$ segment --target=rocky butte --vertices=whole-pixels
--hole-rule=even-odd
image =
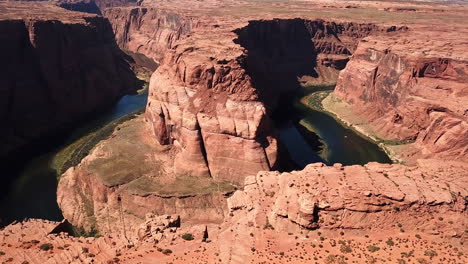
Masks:
[[[106,84],[91,87],[89,100],[96,104],[107,86],[122,93],[132,82],[125,83],[124,61],[116,55],[113,61],[104,61],[101,54],[121,54],[121,49],[142,54],[160,63],[150,80],[145,113],[118,125],[110,136],[96,144],[86,157],[66,170],[57,183],[57,200],[66,221],[60,223],[43,220],[29,220],[9,225],[0,231],[0,261],[20,263],[155,263],[246,263],[467,263],[468,135],[468,35],[466,6],[426,3],[352,2],[311,2],[147,1],[129,6],[112,6],[96,3],[102,16],[66,11],[52,4],[22,3],[25,7],[34,6],[42,19],[53,25],[43,33],[55,32],[74,17],[72,28],[81,26],[95,33],[103,22],[105,31],[96,35],[110,42],[101,50],[101,42],[95,40],[90,56],[95,58],[95,48],[101,58],[87,67],[94,78],[92,84],[100,84],[99,78],[106,78]],[[274,121],[274,113],[282,110],[284,100],[308,87],[336,85],[319,103],[321,109],[381,146],[396,162],[390,165],[373,162],[362,165],[352,165],[313,163],[300,170],[287,170],[288,156]],[[88,86],[85,81],[56,103],[85,106],[73,92]],[[40,49],[36,48],[34,55],[23,59],[59,56],[66,48]],[[12,24],[25,9],[3,5],[10,15],[5,19]],[[68,231],[70,224],[96,237],[75,237]],[[71,66],[55,63],[56,68],[64,79]],[[88,34],[74,34],[70,47],[83,41]],[[27,31],[32,15],[28,12],[19,23]],[[34,44],[38,35],[26,34],[22,39]],[[48,47],[55,44],[53,37],[47,37]],[[77,45],[77,51],[84,52],[89,47]],[[38,96],[50,95],[37,89]],[[84,72],[79,81],[88,80]]]

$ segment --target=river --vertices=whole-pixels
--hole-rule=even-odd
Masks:
[[[147,91],[137,95],[128,95],[123,97],[114,105],[104,113],[76,128],[66,139],[50,151],[41,154],[27,162],[18,173],[10,187],[9,192],[2,196],[0,203],[0,218],[6,223],[27,218],[37,218],[60,221],[62,217],[56,201],[57,174],[52,165],[54,158],[65,148],[71,144],[117,119],[128,114],[144,108],[147,103]],[[384,163],[391,163],[387,155],[376,145],[358,135],[353,131],[344,127],[331,116],[322,112],[313,110],[295,101],[294,104],[288,106],[289,110],[285,112],[286,117],[278,125],[281,140],[288,151],[293,161],[300,169],[313,162],[323,162],[330,165],[338,162],[346,165],[357,164],[364,164],[370,161],[378,161]],[[320,145],[317,136],[320,138]]]
[[[391,163],[391,160],[385,152],[376,144],[364,138],[351,129],[344,126],[330,115],[322,111],[316,110],[303,104],[300,98],[295,98],[286,111],[289,118],[284,118],[284,115],[278,123],[280,138],[287,150],[293,162],[301,169],[308,164],[316,162],[322,162],[328,165],[332,165],[335,163],[340,163],[344,165],[362,165],[374,161],[382,163]],[[309,134],[312,132],[319,137],[319,142],[317,145],[317,138]]]
[[[6,224],[16,220],[22,220],[26,218],[36,218],[59,221],[63,219],[61,212],[56,202],[57,174],[52,165],[54,158],[59,152],[74,142],[87,135],[101,128],[107,124],[128,114],[144,108],[146,105],[148,93],[147,91],[134,95],[127,95],[123,97],[106,111],[87,121],[75,129],[61,142],[54,142],[56,147],[29,160],[17,174],[13,176],[15,180],[11,184],[8,193],[2,194],[0,202],[0,219]]]

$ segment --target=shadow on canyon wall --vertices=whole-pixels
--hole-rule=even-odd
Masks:
[[[59,21],[34,21],[28,24],[20,20],[0,21],[0,121],[2,125],[0,132],[0,169],[3,174],[1,178],[0,200],[9,189],[11,182],[27,161],[36,156],[51,151],[65,141],[69,132],[99,112],[113,104],[123,95],[133,93],[142,87],[144,82],[138,79],[133,70],[135,60],[121,50],[117,45],[109,21],[101,17],[85,18],[86,23],[66,24]]]
[[[286,20],[250,21],[248,26],[234,31],[239,37],[234,41],[243,47],[247,50],[247,56],[243,58],[242,64],[247,71],[252,80],[253,86],[257,88],[261,101],[263,101],[269,111],[275,109],[278,103],[278,100],[284,96],[288,97],[298,92],[301,88],[298,77],[305,75],[315,77],[319,77],[316,70],[317,62],[317,52],[311,36],[302,18]]]
[[[308,93],[321,90],[325,87],[333,87],[337,80],[339,72],[345,68],[350,56],[356,48],[361,39],[375,32],[389,31],[372,24],[337,23],[320,20],[298,19],[282,19],[249,21],[249,25],[233,31],[239,37],[233,41],[246,49],[245,56],[239,58],[240,62],[246,70],[258,92],[259,98],[266,106],[268,114],[273,121],[282,139],[287,138],[302,136],[309,146],[306,152],[313,157],[322,147],[323,141],[319,136],[299,125],[299,121],[309,115],[297,109],[295,102]],[[279,170],[286,171],[299,168],[289,165],[296,162],[288,162],[292,157],[292,153],[286,154],[286,148],[290,151],[304,151],[304,148],[298,148],[298,141],[290,142],[281,142],[279,151],[281,156],[280,160],[287,160],[280,165]],[[312,162],[325,161],[318,157],[307,159]],[[304,168],[304,162],[300,163],[299,169]],[[335,122],[331,118],[327,122],[331,124]],[[285,136],[286,131],[295,134]],[[338,131],[328,131],[328,133],[338,133]],[[336,126],[330,126],[342,131]]]

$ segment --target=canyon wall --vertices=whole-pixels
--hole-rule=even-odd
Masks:
[[[360,39],[369,35],[389,31],[394,31],[398,28],[385,28],[370,24],[348,23],[338,23],[319,20],[289,19],[276,19],[265,21],[250,21],[249,25],[235,31],[239,35],[235,42],[246,48],[246,60],[244,66],[253,80],[253,85],[259,92],[264,103],[274,109],[278,96],[283,95],[294,95],[295,89],[300,89],[300,85],[334,85],[339,73],[346,65],[351,55],[354,51]]]
[[[47,5],[50,10],[63,13],[62,20],[32,19],[24,20],[4,19],[0,21],[1,40],[0,93],[0,120],[3,125],[0,133],[1,157],[16,150],[32,140],[51,133],[82,118],[96,110],[110,104],[126,93],[135,91],[137,87],[137,80],[129,65],[131,59],[118,48],[112,33],[112,29],[107,20],[101,17],[88,16]]]
[[[462,55],[455,57],[450,54],[438,54],[433,52],[428,48],[426,53],[419,53],[408,48],[408,44],[395,42],[395,39],[371,38],[361,42],[349,63],[340,75],[335,92],[336,96],[351,104],[352,108],[372,129],[379,138],[398,141],[408,140],[415,141],[423,156],[461,159],[466,161],[468,156],[468,109],[466,103],[468,99],[468,59]],[[407,35],[401,35],[401,39],[412,38]],[[428,38],[421,35],[421,39]]]
[[[148,214],[159,215],[178,215],[184,224],[209,223],[221,223],[224,219],[227,209],[226,198],[236,189],[222,182],[204,181],[200,179],[191,179],[183,176],[173,177],[171,171],[172,157],[170,148],[158,145],[149,133],[150,129],[141,115],[118,126],[110,137],[97,144],[79,164],[67,170],[60,178],[57,191],[57,202],[65,218],[76,227],[80,227],[89,232],[94,230],[102,234],[115,234],[132,240],[137,238],[139,225],[143,225]]]
[[[196,177],[211,177],[242,184],[245,176],[263,170],[277,169],[280,161],[276,132],[270,119],[271,114],[280,98],[294,95],[300,87],[298,79],[302,76],[308,76],[320,83],[327,81],[334,82],[338,71],[344,68],[349,57],[360,39],[372,33],[395,31],[395,27],[382,29],[370,24],[356,24],[350,23],[338,24],[319,20],[285,19],[287,20],[251,21],[245,27],[228,32],[216,24],[195,29],[190,36],[179,41],[175,47],[167,51],[163,63],[153,75],[150,85],[150,92],[146,115],[153,128],[156,139],[162,144],[172,144],[178,151],[175,158],[175,174],[191,174]]]
[[[138,230],[145,221],[148,214],[159,215],[178,215],[185,224],[210,223],[221,223],[227,210],[226,197],[221,193],[209,193],[201,195],[186,195],[180,196],[176,195],[140,194],[128,190],[127,186],[109,186],[103,183],[96,174],[86,170],[85,166],[70,169],[61,176],[57,200],[63,213],[64,218],[77,227],[83,228],[87,232],[97,231],[101,234],[113,234],[134,241],[138,239]]]
[[[189,33],[196,24],[192,18],[170,11],[166,11],[151,7],[117,7],[103,10],[103,15],[109,20],[113,27],[117,43],[122,49],[131,51],[141,53],[159,63],[163,57],[166,51],[174,46],[175,42]]]

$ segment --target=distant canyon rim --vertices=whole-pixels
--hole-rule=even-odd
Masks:
[[[143,86],[136,70],[149,64],[158,66],[149,80],[148,101],[144,113],[116,125],[112,133],[96,143],[82,159],[72,163],[58,179],[57,202],[67,222],[61,223],[33,220],[10,224],[2,230],[0,261],[60,263],[148,263],[159,260],[176,263],[306,262],[329,263],[404,263],[412,258],[420,263],[463,263],[467,261],[468,143],[468,44],[466,6],[425,3],[334,1],[315,2],[147,1],[127,1],[1,2],[2,57],[5,62],[0,79],[4,82],[1,117],[8,126],[2,129],[2,155],[20,156],[44,137],[66,132],[73,123],[89,117],[125,94],[134,93]],[[290,96],[317,91],[324,86],[336,86],[319,100],[319,108],[381,147],[396,162],[389,164],[352,165],[313,163],[300,170],[284,170],[290,159],[272,118]],[[61,232],[68,223],[85,234],[96,236],[85,241]],[[413,245],[413,254],[399,247],[393,251],[388,239],[396,239],[399,245]],[[32,237],[53,246],[45,256]],[[196,236],[192,243],[187,234]]]

